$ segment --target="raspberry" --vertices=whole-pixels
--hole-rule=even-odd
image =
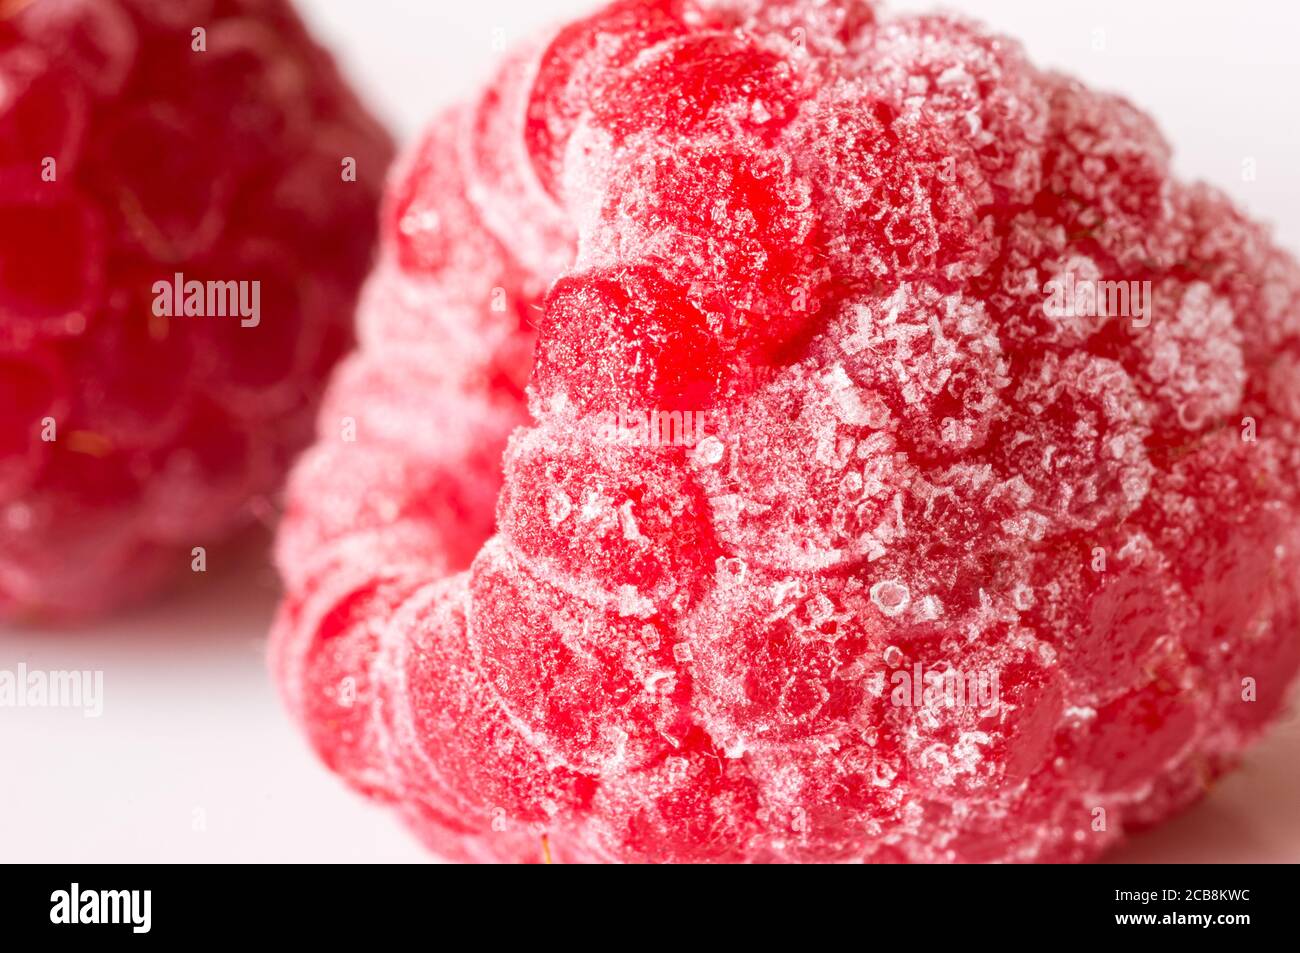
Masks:
[[[379,265],[362,309],[363,346],[334,387],[318,442],[296,474],[279,560],[290,589],[271,653],[284,694],[324,759],[358,788],[395,805],[434,851],[459,859],[545,861],[1071,861],[1087,859],[1192,802],[1279,713],[1300,662],[1300,499],[1289,475],[1300,462],[1300,266],[1216,192],[1170,178],[1168,145],[1133,106],[1032,66],[1014,43],[952,16],[878,18],[869,4],[846,0],[669,0],[614,4],[514,56],[478,104],[440,119],[394,182]],[[359,423],[355,443],[337,437],[342,417]],[[521,355],[537,339],[532,379]],[[24,399],[48,399],[34,377]]]
[[[351,93],[329,59],[283,0],[179,3],[156,0],[36,0],[6,5],[0,16],[0,446],[0,617],[46,618],[94,613],[146,592],[170,572],[189,563],[193,546],[213,546],[252,521],[260,499],[277,490],[292,457],[310,438],[310,422],[331,366],[350,346],[350,312],[370,259],[380,181],[392,153],[390,141]],[[241,283],[257,290],[256,315],[184,315],[158,307],[158,281],[171,288],[178,273],[187,281]],[[343,162],[356,161],[356,181],[345,181]]]

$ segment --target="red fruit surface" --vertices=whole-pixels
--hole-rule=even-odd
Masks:
[[[146,593],[163,577],[187,569],[194,547],[210,548],[248,524],[283,480],[292,456],[306,444],[329,370],[350,346],[352,310],[371,258],[382,179],[393,147],[284,0],[232,0],[179,4],[171,0],[33,0],[0,5],[0,620],[85,616]],[[258,318],[158,313],[156,281],[171,283],[178,272],[191,282],[259,282]],[[343,162],[355,160],[356,180],[345,180]]]
[[[442,118],[392,181],[380,263],[362,305],[363,346],[334,386],[315,447],[296,473],[279,559],[290,590],[271,648],[281,689],[323,758],[359,789],[396,806],[435,852],[457,859],[536,861],[1082,861],[1192,802],[1281,711],[1300,662],[1300,399],[1300,266],[1217,192],[1171,179],[1168,148],[1150,121],[1126,102],[1032,67],[1015,43],[945,15],[880,19],[869,4],[844,0],[671,0],[615,4],[514,55],[479,102]],[[1099,308],[1056,306],[1050,293],[1064,282],[1101,292]],[[28,376],[23,400],[49,400],[43,377]],[[1097,282],[1139,282],[1134,298]]]

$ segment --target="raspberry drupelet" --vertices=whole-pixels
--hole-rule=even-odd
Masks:
[[[1300,266],[1217,192],[1171,178],[1168,145],[1129,103],[1032,66],[1015,43],[948,15],[887,17],[853,0],[668,0],[617,3],[514,54],[478,101],[440,118],[391,184],[381,260],[361,308],[362,346],[332,391],[316,445],[296,474],[279,557],[289,590],[272,643],[272,665],[289,705],[325,761],[358,789],[395,806],[433,850],[452,859],[535,861],[1082,861],[1194,801],[1280,710],[1300,660],[1300,504],[1293,475],[1300,460]]]
[[[294,455],[309,442],[314,414],[330,369],[351,345],[354,302],[371,260],[382,181],[393,147],[284,0],[13,0],[0,4],[0,619],[40,620],[91,615],[142,595],[190,565],[193,548],[214,546],[253,520],[258,502],[279,489]]]

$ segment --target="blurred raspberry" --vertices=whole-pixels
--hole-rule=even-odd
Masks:
[[[370,260],[380,185],[392,146],[286,3],[228,0],[182,4],[160,0],[21,0],[0,7],[0,617],[43,618],[94,613],[149,591],[160,578],[188,566],[192,547],[216,545],[253,519],[252,503],[277,490],[289,461],[310,436],[310,422],[329,370],[351,343],[351,309]],[[242,282],[251,316],[206,314],[207,282]],[[177,276],[204,283],[204,315],[189,314],[155,283],[173,286]]]
[[[617,3],[514,55],[478,103],[440,119],[393,185],[381,261],[362,307],[363,346],[334,387],[317,444],[297,473],[279,559],[290,589],[272,645],[273,664],[287,699],[325,761],[361,790],[395,805],[433,850],[458,859],[545,861],[1062,861],[1086,859],[1190,803],[1280,711],[1300,661],[1300,498],[1291,474],[1300,461],[1300,266],[1216,192],[1170,178],[1168,145],[1133,106],[1030,66],[1016,44],[952,16],[877,18],[870,4],[848,0],[664,0]]]

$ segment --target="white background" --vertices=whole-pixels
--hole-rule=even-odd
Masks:
[[[264,636],[277,594],[260,545],[210,557],[210,573],[190,579],[159,603],[91,629],[73,632],[0,632],[0,668],[104,670],[105,713],[95,721],[69,711],[0,709],[0,861],[320,861],[429,859],[384,812],[347,793],[311,756],[280,711],[264,671]],[[1070,71],[1097,86],[1124,93],[1157,117],[1176,149],[1179,173],[1219,183],[1256,215],[1275,222],[1286,245],[1300,251],[1300,126],[1295,98],[1300,90],[1300,4],[1261,0],[967,0],[948,4],[1022,40],[1036,62]],[[378,110],[406,140],[442,105],[470,93],[491,72],[499,36],[513,43],[538,26],[594,7],[593,0],[305,0],[301,5]],[[1300,720],[1293,716],[1197,809],[1124,849],[1116,860],[1300,860],[1300,822],[1295,765],[1300,764]],[[1243,161],[1254,158],[1258,178],[1243,182]],[[924,9],[932,4],[899,0],[892,9]]]

